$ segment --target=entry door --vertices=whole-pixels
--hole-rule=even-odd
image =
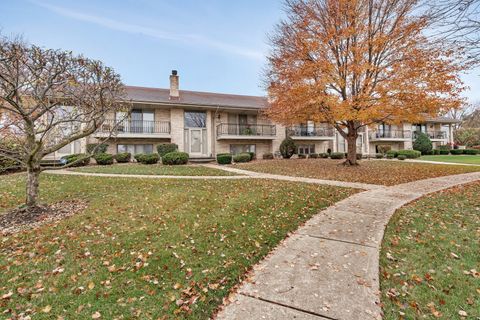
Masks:
[[[189,154],[192,156],[201,156],[205,153],[203,152],[204,148],[203,129],[199,128],[190,128],[189,130],[188,128],[189,142]]]

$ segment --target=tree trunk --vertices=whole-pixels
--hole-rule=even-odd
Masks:
[[[40,167],[34,166],[29,166],[27,169],[26,195],[26,205],[28,208],[32,208],[37,206],[38,204],[39,186],[39,179],[40,171],[41,173]]]
[[[358,165],[357,160],[356,144],[357,138],[357,134],[349,132],[347,136],[347,140],[348,150],[347,159],[344,164],[347,165]]]

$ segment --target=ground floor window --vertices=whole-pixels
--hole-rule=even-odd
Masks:
[[[256,145],[252,144],[233,144],[235,145],[230,145],[230,153],[234,154],[234,155],[245,152],[251,152],[256,153]]]
[[[313,144],[311,145],[299,145],[298,148],[298,154],[303,154],[307,155],[315,153],[315,145]]]
[[[153,153],[153,145],[151,144],[118,144],[117,147],[117,153],[123,153],[127,152],[132,154],[132,155],[145,153],[149,154]]]

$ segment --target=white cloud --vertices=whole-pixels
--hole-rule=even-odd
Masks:
[[[186,43],[189,44],[195,43],[201,46],[206,46],[226,52],[257,60],[261,60],[265,57],[262,52],[211,39],[199,34],[182,34],[167,32],[154,28],[120,21],[105,17],[88,14],[49,4],[32,1],[31,2],[59,15],[73,19],[94,24],[113,30],[115,30],[131,34],[142,34],[160,40],[168,40]]]

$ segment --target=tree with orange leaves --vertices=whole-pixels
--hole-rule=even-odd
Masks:
[[[459,108],[463,102],[460,93],[465,89],[458,75],[469,66],[459,60],[459,52],[440,45],[438,41],[432,41],[423,33],[429,24],[427,15],[415,16],[418,0],[287,0],[285,4],[287,16],[277,27],[271,38],[272,48],[266,73],[270,105],[266,113],[274,120],[287,125],[308,121],[325,122],[333,126],[348,143],[347,165],[356,165],[356,140],[365,126],[383,122],[389,123],[416,122],[429,115],[436,115],[452,108]]]

